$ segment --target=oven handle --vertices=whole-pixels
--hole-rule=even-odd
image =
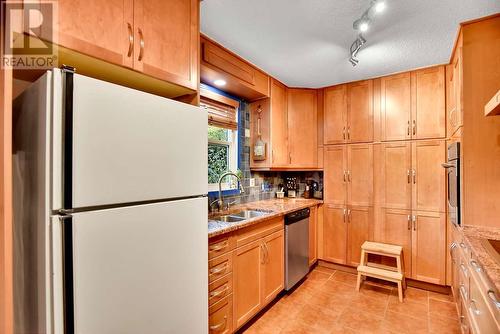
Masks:
[[[450,168],[456,168],[455,164],[445,163],[440,164],[443,165],[441,166],[447,169]]]

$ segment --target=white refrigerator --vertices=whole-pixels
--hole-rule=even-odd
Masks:
[[[14,302],[15,333],[117,334],[138,333],[208,333],[207,174],[207,113],[201,109],[168,99],[76,74],[71,68],[49,70],[14,101],[13,165],[14,183]]]

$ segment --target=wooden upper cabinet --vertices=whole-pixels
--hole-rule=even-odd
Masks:
[[[385,208],[402,209],[411,209],[412,181],[411,158],[411,144],[408,142],[397,142],[393,143],[383,143],[381,149],[381,157],[380,162],[381,166],[380,185],[382,188],[380,201]]]
[[[347,140],[352,143],[361,142],[369,142],[373,141],[374,124],[373,111],[373,81],[371,80],[362,81],[353,83],[347,85],[348,116],[347,129]]]
[[[263,240],[265,252],[262,274],[263,283],[262,284],[262,290],[263,294],[262,298],[263,304],[267,304],[273,300],[284,287],[284,232],[281,230],[265,237]]]
[[[271,163],[273,167],[283,167],[289,165],[288,142],[288,130],[287,107],[287,89],[283,84],[273,79],[271,81],[271,96],[270,100],[271,106],[271,134],[270,132],[271,140]]]
[[[324,90],[324,145],[344,143],[346,139],[347,106],[347,89],[346,85],[338,85],[340,86],[329,87]]]
[[[211,84],[218,79],[223,79],[227,81],[224,90],[229,93],[245,98],[252,101],[262,98],[269,97],[270,91],[270,77],[266,74],[245,60],[218,44],[202,35],[200,40],[201,48],[201,80],[206,83]]]
[[[197,89],[198,83],[199,1],[195,0],[134,0],[134,24],[135,28],[134,35],[135,41],[134,57],[135,55],[134,68],[137,70],[159,79],[177,83],[192,89]]]
[[[347,202],[349,205],[360,206],[369,206],[373,205],[373,145],[369,144],[359,144],[355,145],[349,145],[348,150],[347,191],[348,195]],[[331,191],[335,191],[339,192],[341,188],[335,188]]]
[[[233,258],[233,271],[234,319],[234,328],[239,328],[257,312],[261,308],[263,291],[262,288],[261,272],[263,268],[264,252],[261,239],[257,240],[236,249]]]
[[[412,268],[411,264],[412,254],[412,236],[411,232],[412,220],[412,214],[411,210],[382,209],[382,216],[383,214],[382,223],[382,230],[381,234],[383,242],[396,245],[399,245],[403,247],[403,260],[404,270],[406,277],[411,277],[411,272]],[[432,258],[431,256],[427,261]]]
[[[324,198],[326,203],[341,205],[345,205],[347,201],[346,195],[347,185],[347,176],[346,172],[347,168],[347,148],[342,144],[341,146],[333,146],[325,147],[324,156]]]
[[[412,138],[417,139],[444,138],[446,134],[445,107],[445,79],[444,66],[439,66],[412,72],[412,96],[414,99],[414,106],[412,114]]]
[[[354,206],[348,208],[348,215],[347,222],[348,227],[347,234],[347,265],[356,266],[359,264],[361,252],[361,246],[364,242],[372,239],[370,235],[370,224],[373,220],[372,208],[366,207],[358,207]]]
[[[337,206],[329,204],[325,204],[324,208],[323,235],[323,258],[324,260],[342,264],[346,264],[347,240],[347,221],[346,223],[347,210],[345,207]]]
[[[433,141],[420,141],[412,143],[412,181],[413,187],[412,206],[413,210],[420,210],[440,212],[445,212],[446,194],[446,187],[445,183],[446,177],[446,170],[440,165],[446,161],[446,144],[444,140],[435,140]]]
[[[288,139],[289,145],[290,165],[295,168],[317,168],[318,155],[317,124],[317,97],[316,90],[312,89],[288,89],[287,99],[288,107]]]
[[[450,138],[463,123],[463,116],[462,112],[463,104],[463,93],[462,86],[463,82],[462,55],[461,38],[459,37],[456,50],[453,56],[452,61],[447,72],[448,75],[447,80],[448,102],[447,112],[448,124],[447,123],[448,134]]]
[[[446,230],[445,213],[423,212],[416,212],[414,222],[412,228],[412,278],[431,283],[445,285],[445,266],[446,244]]]
[[[133,0],[111,0],[107,1],[93,0],[58,0],[58,24],[57,28],[58,44],[69,49],[118,65],[133,67],[133,37],[134,31]],[[53,36],[49,34],[49,30],[42,27],[42,36],[51,41]]]
[[[381,118],[380,122],[381,128],[381,136],[383,141],[402,140],[411,138],[410,126],[411,110],[411,83],[410,72],[394,75],[381,78]]]

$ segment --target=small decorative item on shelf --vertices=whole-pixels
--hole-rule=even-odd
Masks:
[[[286,185],[287,197],[293,198],[297,197],[297,192],[298,188],[297,179],[296,177],[286,177],[285,179]]]
[[[257,126],[257,136],[258,136],[254,144],[253,151],[253,160],[257,161],[261,161],[266,159],[267,154],[267,144],[262,140],[261,131],[261,116],[262,110],[261,105],[259,105],[256,111],[258,113]]]

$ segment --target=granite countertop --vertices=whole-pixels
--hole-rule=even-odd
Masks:
[[[484,240],[489,239],[500,240],[500,228],[499,228],[466,225],[462,229],[465,238],[471,248],[471,251],[480,263],[489,279],[496,287],[498,294],[500,291],[500,264],[496,260],[485,248],[483,244]]]
[[[313,199],[297,198],[293,199],[289,198],[277,199],[264,200],[233,206],[230,210],[209,214],[208,221],[208,236],[209,238],[227,233],[233,231],[277,217],[282,216],[288,213],[323,203],[323,200]],[[237,212],[243,210],[252,210],[265,211],[269,213],[263,216],[248,219],[236,222],[221,222],[213,220],[213,218],[219,216]]]

